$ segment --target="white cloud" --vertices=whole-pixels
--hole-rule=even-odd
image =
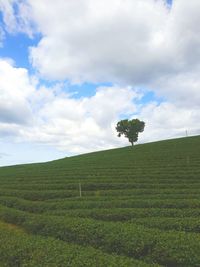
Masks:
[[[103,149],[117,145],[124,142],[117,138],[114,129],[115,124],[122,114],[132,113],[136,111],[136,105],[132,102],[138,99],[142,96],[135,90],[130,87],[121,87],[117,86],[105,87],[99,87],[94,95],[90,97],[84,97],[76,100],[66,93],[57,85],[53,88],[47,88],[38,84],[37,81],[30,77],[26,69],[14,67],[11,63],[5,60],[0,60],[0,138],[12,137],[18,142],[25,142],[40,143],[54,146],[72,153],[77,153],[99,149]]]
[[[151,141],[156,140],[164,140],[162,139],[181,137],[185,136],[187,131],[189,135],[193,135],[200,134],[200,128],[199,124],[200,116],[200,107],[196,107],[188,109],[187,107],[182,106],[180,107],[168,102],[164,102],[162,103],[151,103],[144,106],[140,112],[140,116],[146,123],[145,131],[141,134],[140,142],[145,142],[151,140]]]
[[[26,131],[22,134],[29,140],[35,142],[39,141],[53,145],[71,152],[72,153],[77,153],[100,149],[104,149],[109,147],[113,147],[120,144],[123,141],[117,140],[116,133],[113,129],[113,126],[122,114],[136,112],[136,107],[132,101],[140,97],[132,88],[120,88],[116,86],[112,87],[102,87],[98,88],[96,94],[91,97],[86,97],[79,99],[74,99],[66,95],[56,95],[42,106],[36,116],[41,119],[36,126],[29,132]]]
[[[184,135],[186,128],[190,133],[199,133],[198,123],[200,119],[200,109],[198,105],[189,108],[183,105],[179,106],[169,102],[157,103],[155,102],[140,106],[136,104],[142,96],[137,90],[130,87],[109,86],[105,87],[99,87],[94,95],[89,97],[75,98],[68,94],[61,88],[59,84],[52,88],[47,88],[39,84],[36,79],[31,78],[26,69],[14,67],[9,61],[4,60],[0,60],[0,140],[8,139],[9,137],[17,142],[28,142],[34,144],[44,144],[55,147],[60,150],[66,151],[71,154],[76,154],[126,145],[128,145],[128,141],[122,138],[118,138],[115,128],[116,122],[122,118],[131,116],[138,117],[146,122],[145,132],[140,135],[140,142],[156,140]]]
[[[191,1],[183,0],[174,0],[172,11],[169,18],[169,23],[167,35],[172,45],[172,47],[176,53],[176,57],[175,58],[181,66],[186,68],[186,70],[191,69],[198,64],[199,67],[200,49],[200,37],[198,33],[199,32],[200,14],[200,1],[196,0],[189,0]]]
[[[175,0],[171,9],[169,9],[164,0],[134,0],[136,1],[128,0],[124,1],[120,0],[87,0],[69,1],[61,0],[57,1],[39,0],[29,0],[28,2],[32,10],[32,16],[34,20],[43,36],[39,44],[30,50],[30,58],[34,66],[40,71],[41,75],[51,79],[68,79],[75,82],[90,81],[111,81],[115,83],[134,84],[142,84],[150,82],[161,76],[188,71],[190,69],[199,64],[200,54],[200,37],[198,33],[198,29],[200,22],[200,2],[197,0]]]
[[[30,48],[30,59],[33,65],[44,78],[51,79],[67,79],[73,82],[98,82],[106,81],[126,86],[130,85],[139,86],[144,85],[170,101],[176,101],[189,105],[193,101],[199,105],[196,95],[199,90],[200,52],[200,37],[199,33],[200,15],[200,0],[174,0],[170,10],[165,0],[125,0],[84,0],[70,1],[60,0],[56,1],[40,0],[14,1],[0,1],[4,14],[4,18],[7,28],[30,33],[37,29],[42,35],[40,42],[34,47]],[[18,4],[18,12],[13,8],[12,3]]]
[[[5,30],[10,33],[14,33],[14,34],[19,32],[26,33],[29,37],[33,37],[33,32],[37,31],[36,30],[35,24],[31,18],[31,10],[28,1],[10,0],[0,0],[0,12],[2,12],[3,16],[4,26],[5,24]]]
[[[163,76],[159,78],[150,86],[159,96],[163,96],[171,102],[178,106],[184,107],[189,109],[190,108],[199,108],[200,104],[200,68],[196,68],[193,72],[186,72],[178,74],[166,76]]]
[[[3,19],[6,26],[9,31],[13,31],[16,25],[16,20],[14,14],[14,10],[13,6],[16,1],[12,0],[0,0],[0,10],[3,14]]]
[[[26,70],[21,68],[16,68],[10,64],[7,60],[0,60],[0,117],[0,122],[8,122],[18,124],[26,124],[31,123],[32,119],[32,114],[31,109],[29,103],[29,98],[33,92],[34,88],[31,84]]]
[[[30,60],[43,77],[50,79],[67,79],[73,82],[97,82],[107,81],[124,86],[133,85],[149,87],[159,95],[175,100],[190,102],[193,95],[193,100],[197,102],[196,95],[199,86],[200,58],[200,37],[199,33],[200,17],[200,0],[174,0],[170,10],[165,0],[108,0],[84,0],[70,1],[60,0],[56,1],[42,0],[28,0],[24,1],[8,0],[0,0],[0,7],[3,11],[5,24],[10,31],[21,31],[30,34],[37,29],[41,34],[41,41],[34,47],[30,48]],[[15,3],[19,8],[12,7]],[[188,92],[192,90],[192,95]]]
[[[43,36],[39,44],[31,49],[31,59],[35,67],[45,76],[49,78],[60,79],[69,79],[76,82],[87,81],[92,81],[133,82],[140,82],[150,78],[150,75],[160,72],[161,64],[166,61],[166,57],[160,57],[161,50],[157,41],[159,36],[165,29],[169,11],[163,1],[146,0],[126,1],[116,0],[104,1],[96,0],[62,1],[50,2],[45,0],[41,1],[30,1],[29,3],[33,11],[33,16]]]

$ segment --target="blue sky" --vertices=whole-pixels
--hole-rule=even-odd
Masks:
[[[61,157],[103,149],[128,145],[128,140],[116,138],[115,125],[120,118],[132,118],[139,117],[147,123],[145,132],[141,137],[140,142],[145,142],[179,136],[187,129],[191,129],[198,117],[197,112],[198,100],[196,96],[198,89],[198,78],[199,56],[192,53],[194,47],[198,47],[198,38],[190,38],[196,31],[196,22],[199,18],[198,9],[198,1],[192,0],[190,6],[186,0],[167,1],[171,9],[164,1],[144,0],[129,1],[125,3],[118,0],[102,1],[96,0],[92,3],[86,0],[71,4],[67,1],[61,1],[56,5],[52,2],[47,4],[47,0],[7,1],[0,0],[0,142],[1,146],[0,155],[0,165],[4,165],[51,160]],[[189,103],[193,98],[188,93],[188,87],[193,92],[194,102],[193,109]],[[170,115],[175,118],[176,124],[169,120]],[[188,35],[183,35],[184,27],[188,29]]]

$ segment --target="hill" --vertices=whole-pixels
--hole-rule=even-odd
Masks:
[[[135,146],[92,153],[67,158],[46,163],[22,165],[0,168],[0,260],[1,266],[88,266],[200,266],[200,137],[196,136],[144,144]],[[80,186],[82,195],[80,198]]]

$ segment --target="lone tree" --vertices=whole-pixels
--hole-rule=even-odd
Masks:
[[[122,120],[117,123],[116,129],[118,133],[118,137],[121,137],[121,135],[124,135],[129,141],[132,145],[133,147],[135,141],[136,143],[138,139],[138,137],[139,132],[144,132],[145,122],[138,120],[140,119],[135,119],[131,120],[125,119],[126,120]]]

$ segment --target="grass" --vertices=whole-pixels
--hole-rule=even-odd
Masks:
[[[46,163],[21,165],[0,168],[0,244],[0,266],[116,266],[178,266],[183,267],[200,266],[200,145],[200,137],[197,136],[157,142],[99,152],[66,158]],[[79,183],[81,183],[82,197],[79,197]]]

